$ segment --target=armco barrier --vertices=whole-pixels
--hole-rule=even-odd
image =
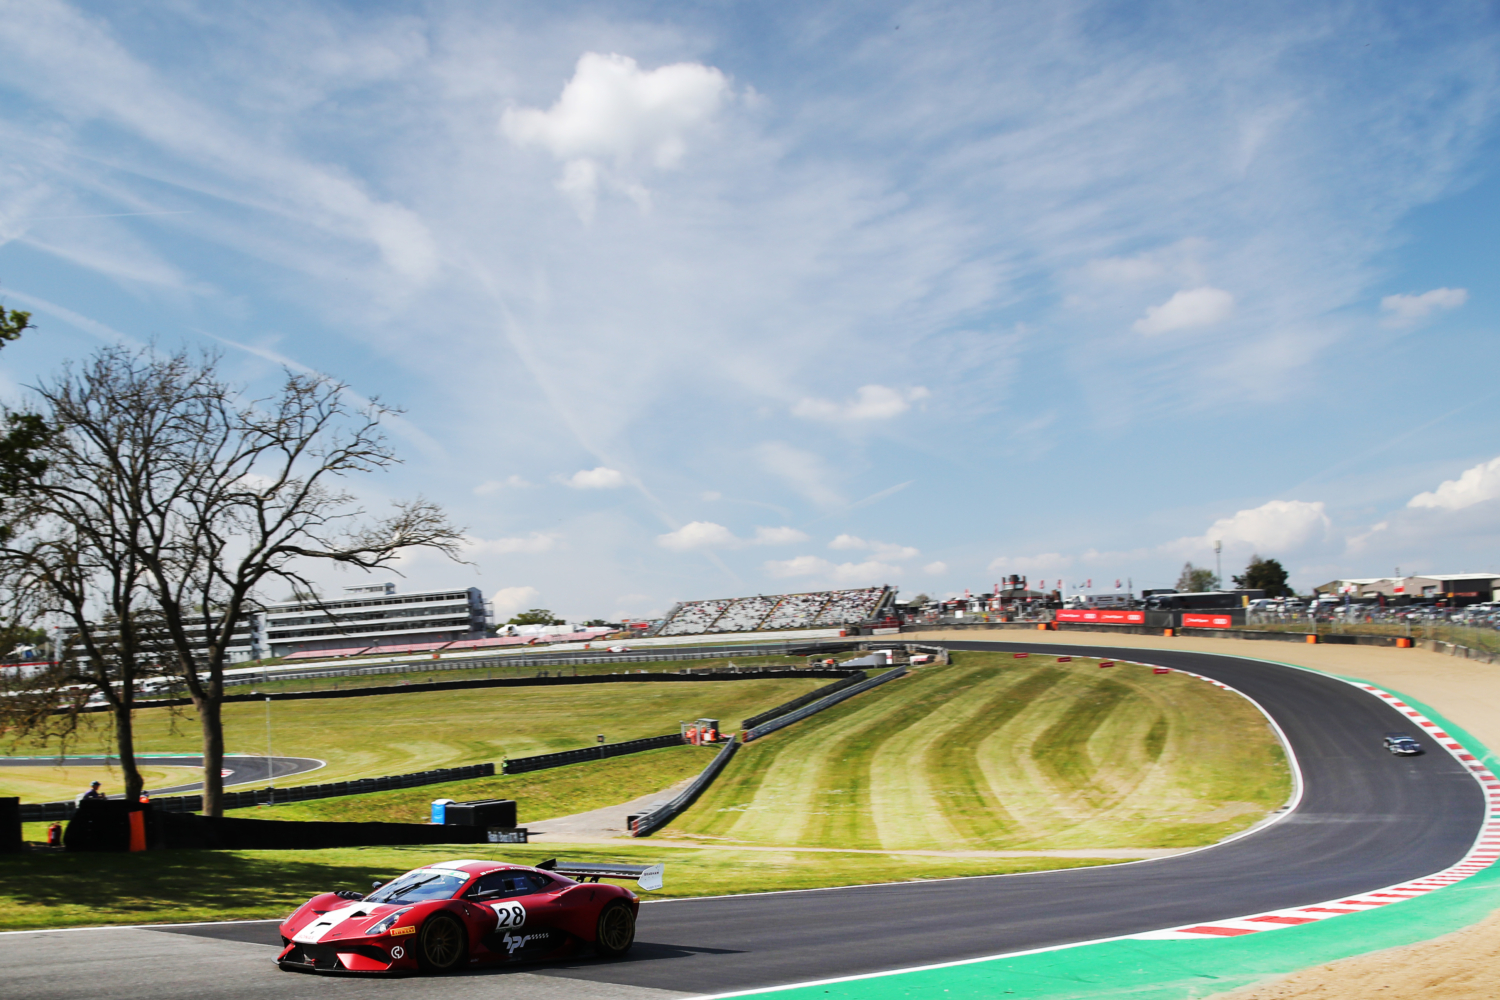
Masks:
[[[623,755],[659,748],[683,745],[683,738],[679,732],[665,735],[610,744],[604,744],[555,753],[508,759],[503,762],[502,773],[507,775],[516,774]]]
[[[804,706],[868,679],[867,674],[863,671],[857,671],[848,677],[804,695],[798,698],[746,719],[742,723],[743,728],[751,729],[761,724],[796,710]]]
[[[665,825],[695,802],[701,792],[711,784],[727,764],[739,747],[738,737],[731,737],[711,762],[685,790],[672,800],[636,817],[631,826],[631,836],[636,837],[646,836]]]
[[[320,700],[491,688],[580,685],[613,683],[690,682],[714,682],[765,678],[809,677],[828,678],[847,676],[847,671],[839,669],[753,668],[699,672],[658,672],[594,674],[522,678],[492,678],[410,684],[224,696],[223,703],[299,700]],[[188,697],[136,700],[135,709],[187,706],[193,702]],[[86,712],[110,711],[109,705],[91,704],[80,710]],[[482,669],[485,663],[438,669]],[[334,676],[330,672],[302,675],[311,678]],[[607,662],[630,662],[619,656]],[[70,710],[58,708],[54,714],[61,714]]]
[[[900,666],[830,695],[791,713],[774,719],[752,729],[747,730],[745,734],[746,742],[752,741],[786,726],[811,716],[842,701],[894,679],[906,675],[908,667]]]
[[[450,782],[495,775],[494,763],[475,765],[314,785],[254,789],[240,792],[224,792],[223,799],[225,809],[245,808],[263,804],[286,803]],[[21,804],[22,820],[26,822],[71,820],[78,806],[74,802],[39,803]],[[192,813],[202,809],[202,795],[161,797],[152,800],[153,807],[160,813]]]

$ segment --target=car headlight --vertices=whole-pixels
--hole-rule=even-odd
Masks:
[[[385,916],[367,929],[366,934],[372,936],[383,934],[394,924],[397,919],[410,909],[410,907],[405,907]]]

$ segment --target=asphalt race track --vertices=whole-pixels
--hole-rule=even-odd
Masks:
[[[325,761],[310,758],[225,755],[224,764],[226,786],[250,783],[261,783],[315,770],[325,766]],[[139,766],[185,767],[202,768],[202,755],[164,756],[138,757]],[[79,756],[69,755],[60,761],[68,766],[85,767],[118,766],[118,758],[109,756]],[[26,758],[0,757],[0,767],[55,766],[60,762],[57,758]],[[158,788],[148,786],[147,790],[151,795],[182,794],[201,790],[202,782],[197,782]]]
[[[1380,746],[1383,732],[1409,726],[1393,708],[1347,684],[1313,673],[1252,660],[1198,653],[957,641],[949,647],[1143,659],[1216,678],[1254,698],[1278,721],[1298,758],[1304,781],[1303,801],[1288,817],[1248,837],[1196,853],[1140,863],[1046,873],[651,903],[642,907],[637,943],[628,960],[483,973],[445,979],[444,996],[492,995],[495,988],[525,995],[583,998],[723,992],[942,962],[1127,934],[1312,903],[1420,877],[1455,863],[1473,843],[1483,818],[1484,799],[1476,782],[1446,752],[1396,759]],[[0,936],[0,976],[23,969],[27,996],[79,998],[95,992],[89,956],[118,947],[109,936],[145,936],[183,959],[154,963],[149,996],[211,998],[314,995],[307,977],[277,972],[270,964],[274,921],[173,929],[72,932],[92,939],[63,946],[69,931]],[[394,995],[387,981],[346,981],[337,991],[341,996]],[[242,962],[243,973],[199,977],[199,962]],[[408,981],[403,993],[429,990]]]

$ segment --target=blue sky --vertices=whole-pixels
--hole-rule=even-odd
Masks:
[[[218,346],[234,379],[264,388],[285,364],[327,372],[405,409],[391,434],[406,464],[358,485],[372,507],[418,492],[444,503],[470,535],[469,567],[420,556],[404,562],[402,588],[477,584],[505,611],[540,604],[574,616],[649,615],[683,599],[882,582],[935,594],[985,589],[1008,571],[1071,584],[1170,586],[1185,559],[1212,566],[1214,540],[1223,539],[1226,576],[1255,552],[1282,559],[1303,588],[1342,575],[1500,569],[1500,387],[1496,387],[1497,104],[1500,26],[1488,5],[1261,3],[1240,11],[1203,3],[909,4],[71,4],[0,2],[8,53],[0,68],[0,294],[41,328],[0,355],[0,390],[13,402],[60,364],[113,340]]]

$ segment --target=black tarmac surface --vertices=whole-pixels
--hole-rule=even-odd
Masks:
[[[1395,709],[1349,685],[1317,674],[1253,660],[1211,654],[1046,644],[954,642],[951,647],[1144,660],[1217,678],[1254,698],[1278,721],[1298,759],[1304,781],[1303,799],[1288,817],[1250,836],[1196,853],[1147,862],[1048,873],[651,903],[641,909],[637,944],[627,960],[527,969],[528,975],[575,980],[579,995],[646,996],[631,987],[692,993],[715,993],[937,963],[1135,933],[1332,899],[1427,875],[1457,862],[1472,844],[1483,818],[1483,797],[1476,782],[1445,752],[1396,759],[1381,747],[1382,733],[1410,725]],[[173,933],[220,939],[222,947],[276,943],[274,921],[180,929]],[[239,997],[274,988],[268,983],[210,981],[200,983],[197,997]],[[495,988],[504,988],[504,972],[495,975]]]

